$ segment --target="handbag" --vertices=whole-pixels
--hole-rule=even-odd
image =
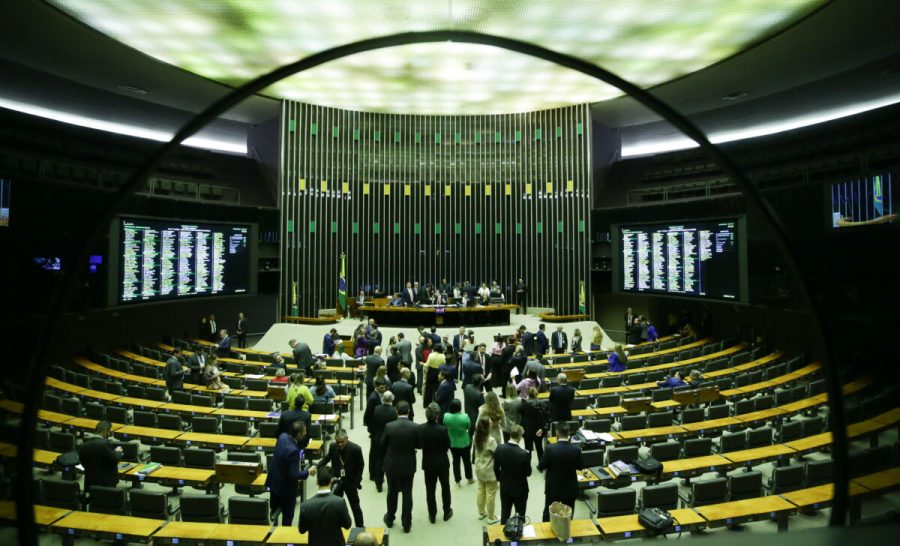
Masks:
[[[644,459],[640,459],[634,462],[635,467],[643,474],[656,474],[662,472],[662,463],[656,459],[651,457]]]
[[[641,525],[655,534],[663,533],[673,525],[674,521],[670,513],[657,507],[642,509],[638,514],[638,520]]]
[[[526,516],[520,515],[514,515],[509,517],[503,528],[503,532],[506,538],[511,541],[517,541],[521,539],[524,531],[524,527],[527,523],[528,520]]]

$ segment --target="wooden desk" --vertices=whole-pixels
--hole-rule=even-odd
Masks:
[[[243,447],[256,451],[273,451],[277,440],[276,438],[252,437],[253,438],[248,438]],[[309,442],[312,443],[313,439]]]
[[[11,400],[0,400],[0,409],[8,411],[12,413],[21,414],[24,409],[24,404]]]
[[[118,397],[113,402],[118,405],[129,406],[135,409],[142,410],[147,408],[154,409],[158,409],[166,405],[166,402],[140,398],[129,397]]]
[[[99,421],[92,419],[76,417],[67,420],[64,424],[65,427],[70,428],[90,431],[94,431]],[[119,423],[111,423],[111,429],[114,433],[126,425]]]
[[[579,489],[588,489],[600,486],[601,484],[601,478],[592,470],[588,468],[576,471]]]
[[[639,522],[636,514],[622,516],[599,518],[597,524],[605,540],[610,541],[648,536],[647,530]],[[677,523],[670,528],[666,533],[678,533],[703,529],[706,525],[706,520],[691,509],[677,509],[669,511]]]
[[[782,444],[773,445],[738,451],[722,453],[721,456],[736,464],[742,464],[748,466],[768,461],[776,460],[796,454],[796,451]]]
[[[39,449],[34,449],[32,459],[35,464],[41,466],[48,466],[55,464],[56,460],[60,453],[56,452]]]
[[[690,477],[699,475],[708,472],[724,470],[732,467],[735,464],[721,455],[709,455],[683,459],[679,459],[662,462],[662,477],[666,479],[676,477]]]
[[[827,403],[827,395],[823,394],[821,394],[807,398],[779,406],[785,413],[787,415],[795,414],[820,405]]]
[[[890,426],[895,424],[900,423],[900,408],[895,408],[872,418],[872,420],[887,426]]]
[[[45,380],[45,385],[55,389],[59,390],[73,394],[79,394],[89,389],[81,387],[64,382],[52,377],[47,377]]]
[[[831,444],[833,440],[831,432],[825,432],[785,443],[784,445],[796,451],[799,456],[813,451],[817,451]]]
[[[701,434],[709,431],[713,431],[723,429],[728,429],[729,427],[743,424],[741,421],[734,417],[726,417],[722,418],[702,421],[694,423],[682,424],[681,427],[687,431]]]
[[[747,424],[753,424],[763,422],[767,422],[785,414],[786,413],[782,408],[776,407],[735,416],[735,418]]]
[[[216,528],[218,524],[192,522],[172,521],[167,524],[153,535],[154,544],[158,543],[163,544],[193,544],[202,542],[206,542],[209,536]]]
[[[830,506],[833,498],[834,490],[834,484],[824,484],[824,485],[798,490],[779,495],[789,502],[801,509],[808,510],[816,510]],[[857,496],[868,492],[869,490],[851,481],[849,485],[849,492],[851,496]]]
[[[209,447],[223,449],[239,449],[244,446],[249,438],[244,436],[204,433],[186,432],[177,437],[173,443],[183,444],[187,446],[194,446]]]
[[[278,526],[273,531],[266,541],[266,544],[279,545],[303,545],[308,544],[308,533],[300,533],[296,526]],[[386,532],[384,528],[371,528],[367,527],[366,531],[372,534],[379,545],[384,543]],[[342,529],[346,541],[349,536],[351,529]]]
[[[849,483],[864,487],[871,492],[882,492],[891,489],[897,488],[900,484],[900,467],[895,467],[889,469],[871,474],[853,480]]]
[[[623,443],[632,442],[648,442],[659,439],[670,439],[677,435],[687,432],[682,426],[666,426],[664,427],[646,428],[637,430],[619,431],[617,433]]]
[[[779,524],[779,530],[786,528],[787,516],[796,510],[795,505],[778,496],[767,496],[699,507],[693,509],[707,521],[709,527],[716,527],[739,524],[744,522],[760,520],[777,520]]]
[[[68,514],[72,512],[71,510],[47,506],[34,505],[34,521],[38,526],[43,527],[49,526]],[[0,504],[0,519],[9,521],[13,521],[17,519],[15,503],[11,501],[2,501]]]
[[[591,520],[579,519],[572,519],[570,527],[570,536],[576,542],[581,542],[587,539],[599,539],[601,535],[600,531],[597,527]],[[523,536],[518,542],[535,541],[557,541],[549,522],[535,522],[525,527],[532,528],[534,536],[530,537]],[[483,543],[485,546],[497,544],[510,544],[510,542],[503,533],[503,525],[496,524],[484,527],[483,538]]]
[[[663,401],[651,402],[652,407],[659,410],[663,410],[681,406],[681,404],[674,400],[661,400]]]
[[[619,406],[611,406],[613,407],[594,408],[594,414],[599,417],[613,416],[620,415],[628,413],[625,407]]]
[[[206,406],[200,406],[171,403],[165,403],[157,409],[159,409],[168,413],[177,413],[183,415],[193,415],[197,414],[202,415],[207,415],[213,413],[215,408]]]
[[[211,415],[227,417],[236,417],[251,420],[249,421],[266,420],[278,420],[280,417],[280,412],[276,411],[269,412],[261,411],[219,408],[216,408],[210,412]]]
[[[37,415],[38,420],[44,422],[61,425],[72,418],[71,415],[45,410],[38,410]]]
[[[122,427],[115,431],[115,435],[123,438],[127,438],[131,436],[149,438],[153,440],[163,439],[164,440],[173,440],[183,433],[183,431],[129,425]]]
[[[366,306],[361,309],[370,317],[375,318],[379,325],[414,327],[420,325],[456,326],[461,325],[510,325],[510,311],[516,309],[517,305],[505,304],[494,305],[467,307],[457,307],[448,305],[443,307],[410,307]]]
[[[174,487],[189,486],[193,486],[207,488],[213,483],[215,476],[215,470],[190,468],[170,466],[162,466],[157,469],[148,475],[144,476],[139,475],[138,471],[144,464],[138,464],[121,474],[124,479],[129,479],[142,482],[149,482],[158,483]]]
[[[264,543],[271,529],[269,525],[217,524],[208,537],[208,544],[225,545],[237,545],[241,543],[246,543],[259,544]]]
[[[66,535],[85,535],[101,539],[111,539],[146,543],[150,541],[151,537],[166,522],[161,520],[85,512],[74,512],[61,519],[51,526],[51,532]]]

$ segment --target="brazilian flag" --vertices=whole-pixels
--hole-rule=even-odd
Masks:
[[[585,292],[585,285],[584,280],[580,281],[579,306],[579,314],[586,314],[587,310]]]
[[[299,316],[298,294],[297,289],[297,281],[292,281],[292,307],[291,305],[292,312],[292,316]]]
[[[346,257],[344,253],[341,253],[341,270],[338,285],[338,293],[339,313],[343,313],[346,309],[346,299],[347,295],[346,288]]]
[[[883,206],[883,193],[881,176],[875,176],[873,179],[873,201],[876,217],[880,217],[884,215]]]

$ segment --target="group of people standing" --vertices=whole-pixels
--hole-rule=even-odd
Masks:
[[[407,281],[402,289],[388,296],[388,306],[444,305],[451,304],[472,305],[479,304],[486,305],[492,302],[506,302],[508,298],[502,286],[495,280],[489,282],[483,282],[478,285],[467,280],[451,284],[447,279],[443,278],[440,283],[435,284],[429,283],[423,286],[417,281]],[[514,301],[519,307],[522,313],[527,313],[527,303],[528,287],[523,278],[518,278],[511,288],[514,296]],[[385,293],[376,286],[371,293],[367,293],[368,288],[359,290],[356,302],[359,307],[369,302],[369,296],[380,297],[386,297]]]
[[[211,314],[201,317],[197,327],[197,338],[208,341],[217,345],[217,351],[229,353],[219,356],[230,356],[231,345],[232,341],[227,328],[221,328],[217,322],[215,314]],[[247,318],[243,312],[239,312],[235,325],[234,334],[239,348],[246,348],[248,327]]]

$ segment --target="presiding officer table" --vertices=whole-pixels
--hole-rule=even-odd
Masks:
[[[517,305],[505,304],[496,305],[461,307],[451,306],[396,307],[367,305],[359,307],[360,311],[375,319],[381,325],[416,327],[420,325],[424,326],[495,325],[509,325],[511,311],[517,309]]]

